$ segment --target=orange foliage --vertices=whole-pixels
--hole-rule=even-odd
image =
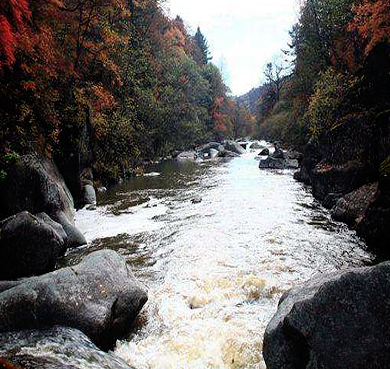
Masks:
[[[379,43],[383,41],[389,42],[390,34],[390,0],[364,0],[362,4],[354,7],[353,8],[355,15],[353,22],[349,26],[349,30],[352,31],[357,30],[366,42],[365,51],[364,49],[366,55]]]
[[[30,34],[31,30],[27,22],[31,19],[31,12],[27,0],[3,0],[0,9],[0,71],[6,66],[11,68],[16,59],[15,58],[15,51],[20,45],[20,37],[24,34]]]

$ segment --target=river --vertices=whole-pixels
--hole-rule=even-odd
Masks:
[[[96,211],[81,210],[77,213],[76,224],[91,244],[81,252],[68,254],[67,263],[75,263],[86,253],[103,248],[113,248],[127,259],[136,275],[148,288],[149,300],[138,319],[134,332],[127,340],[117,342],[114,353],[136,368],[265,368],[262,356],[262,339],[267,323],[275,312],[280,295],[296,284],[308,279],[313,275],[351,266],[370,264],[373,258],[365,249],[365,245],[345,225],[331,221],[329,213],[311,195],[310,189],[294,180],[292,171],[262,171],[258,169],[257,152],[250,152],[229,161],[195,163],[170,161],[152,166],[147,175],[129,180],[113,188],[101,198]]]

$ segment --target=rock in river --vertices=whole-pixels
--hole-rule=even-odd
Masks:
[[[7,179],[2,183],[0,197],[0,220],[23,211],[27,211],[33,214],[44,212],[52,219],[62,225],[68,236],[68,241],[67,245],[70,247],[84,245],[86,241],[82,234],[74,227],[74,216],[75,212],[73,199],[64,181],[57,168],[53,162],[37,155],[30,154],[21,157],[19,161],[8,171]]]
[[[272,156],[270,156],[265,159],[261,160],[260,159],[259,168],[262,169],[296,169],[300,166],[297,160],[289,159],[275,158]]]
[[[269,149],[267,148],[265,148],[257,155],[262,156],[268,156],[270,153]]]
[[[6,360],[10,363],[19,365],[24,368],[35,369],[61,369],[65,368],[84,369],[130,369],[132,368],[119,358],[112,354],[101,351],[93,344],[87,336],[77,329],[57,326],[48,329],[13,332],[0,334],[0,357]]]
[[[54,229],[52,225],[41,219],[27,212],[21,212],[0,222],[0,280],[12,279],[45,273],[53,270],[55,265],[56,259],[65,252],[65,241],[62,233],[61,235]]]
[[[227,141],[224,146],[226,151],[227,150],[233,152],[240,155],[246,153],[246,151],[241,145],[236,142],[232,141]]]
[[[284,294],[279,303],[278,310],[268,325],[264,338],[263,353],[268,369],[383,369],[390,366],[390,262],[386,262],[373,267],[357,268],[320,276],[297,287]]]
[[[124,259],[112,250],[102,250],[90,254],[77,266],[64,268],[38,277],[33,277],[15,282],[0,282],[0,332],[42,328],[57,325],[72,327],[80,330],[91,338],[96,345],[103,349],[110,348],[116,340],[127,334],[133,321],[147,300],[147,295],[142,286],[135,279]]]

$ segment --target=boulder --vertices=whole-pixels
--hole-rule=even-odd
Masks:
[[[219,151],[215,149],[210,149],[209,153],[209,157],[212,159],[218,157],[218,156],[220,152],[221,151]]]
[[[69,238],[68,241],[68,246],[78,246],[86,243],[85,239],[77,230],[74,226],[74,218],[75,212],[73,199],[67,187],[54,162],[36,155],[29,154],[21,157],[19,161],[10,168],[7,178],[2,184],[0,191],[0,220],[23,211],[27,211],[33,214],[44,212],[52,219],[62,225]],[[77,238],[73,237],[74,234],[78,234]]]
[[[314,197],[320,200],[324,200],[329,193],[337,193],[346,194],[353,191],[368,182],[370,173],[366,169],[364,165],[359,162],[352,161],[342,165],[333,165],[322,162],[316,165],[311,174],[311,181],[313,188]]]
[[[100,368],[113,369],[131,369],[131,367],[120,358],[111,353],[107,353],[98,349],[85,334],[76,329],[57,326],[55,327],[46,329],[4,333],[0,335],[0,356],[10,364],[20,365],[20,367],[32,369],[61,369],[65,368],[86,369],[96,369]]]
[[[336,204],[332,209],[331,215],[334,220],[341,221],[346,223],[350,226],[355,228],[359,223],[362,219],[366,211],[370,204],[374,201],[378,188],[378,182],[366,185],[346,195],[338,200]]]
[[[35,215],[35,216],[43,221],[47,224],[51,226],[57,233],[63,241],[66,246],[67,244],[68,236],[60,223],[56,222],[50,218],[47,214],[42,212]]]
[[[226,141],[225,145],[224,146],[225,150],[233,152],[240,155],[246,153],[246,151],[239,143],[232,141]]]
[[[65,215],[65,214],[60,212],[56,214],[54,220],[61,224],[68,237],[67,240],[67,247],[76,247],[81,246],[87,244],[87,242],[84,236],[68,219]]]
[[[83,190],[83,200],[84,204],[90,204],[88,205],[95,204],[96,204],[96,193],[94,188],[93,185],[89,184],[85,184]]]
[[[266,328],[263,345],[263,355],[268,369],[380,369],[387,368],[390,360],[390,261],[374,267],[368,267],[348,270],[320,276],[292,289],[283,295],[279,303],[278,310]]]
[[[269,149],[267,148],[265,148],[257,155],[262,156],[268,156],[270,153]]]
[[[235,157],[239,157],[241,155],[234,152],[228,150],[224,150],[220,152],[219,153],[218,157],[227,158]]]
[[[261,169],[296,169],[300,166],[297,160],[283,159],[279,158],[275,158],[271,156],[270,156],[265,159],[260,160],[259,167]]]
[[[278,159],[284,159],[285,157],[284,151],[277,145],[275,145],[275,150],[271,155],[273,158]]]
[[[56,259],[65,252],[65,242],[53,226],[41,219],[27,212],[21,212],[0,222],[0,280],[12,279],[45,273],[54,270]]]
[[[182,152],[176,156],[176,160],[181,161],[188,161],[186,160],[194,161],[197,159],[197,155],[195,151],[185,151],[183,152]]]
[[[0,282],[0,328],[0,332],[4,332],[49,327],[57,325],[75,328],[80,330],[88,336],[98,346],[103,349],[111,348],[115,341],[128,333],[133,321],[147,300],[147,295],[142,286],[135,279],[124,259],[113,250],[103,250],[88,254],[79,265],[62,269],[37,277],[33,277],[23,280],[18,283]]]
[[[216,142],[211,142],[209,143],[204,145],[196,149],[197,152],[202,154],[206,153],[210,153],[210,150],[213,149],[219,151],[223,151],[224,148],[220,143]]]

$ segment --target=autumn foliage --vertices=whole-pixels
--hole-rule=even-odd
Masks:
[[[210,63],[206,39],[199,29],[195,35],[189,32],[182,18],[169,19],[161,8],[159,0],[2,0],[0,17],[0,156],[8,151],[25,152],[33,150],[55,157],[60,165],[71,165],[72,160],[88,160],[98,176],[110,179],[122,176],[140,161],[169,153],[209,139],[234,136],[232,103],[227,95],[228,91],[217,68]]]

